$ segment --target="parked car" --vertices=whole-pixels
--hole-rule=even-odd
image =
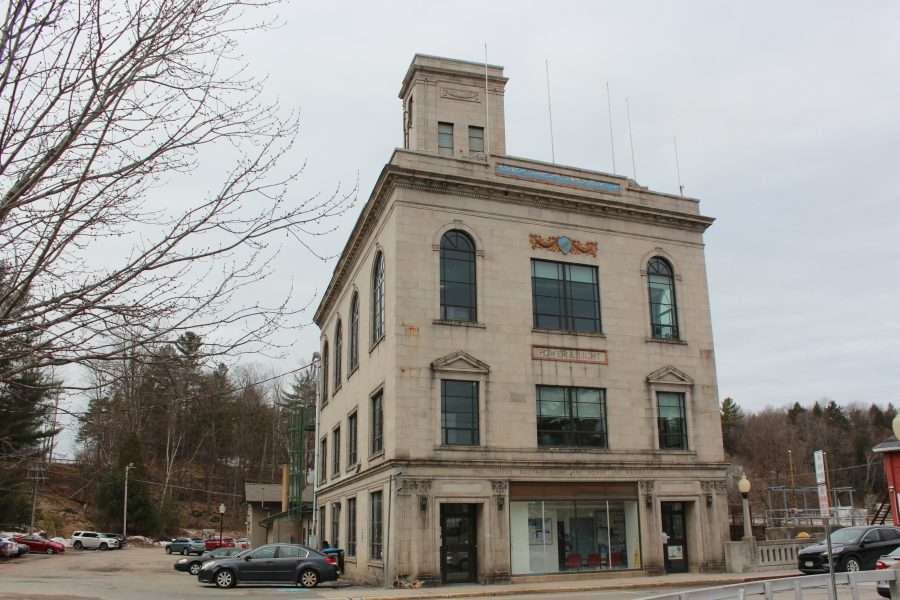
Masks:
[[[877,570],[893,568],[898,561],[900,561],[900,546],[888,554],[882,556],[876,561],[875,568]],[[885,582],[879,582],[876,589],[879,595],[885,598],[891,598],[889,584]]]
[[[209,561],[221,558],[227,558],[241,554],[245,551],[238,548],[218,548],[218,549],[206,552],[199,556],[195,557],[185,557],[178,560],[174,565],[174,570],[182,572],[186,572],[193,576],[197,576],[203,563]]]
[[[229,588],[242,583],[294,583],[310,589],[322,582],[337,580],[337,569],[333,559],[305,546],[289,544],[269,544],[241,554],[237,557],[213,560],[203,564],[198,574],[198,581],[202,583],[211,583],[220,588]]]
[[[850,571],[871,570],[875,568],[876,562],[880,557],[891,552],[900,546],[900,529],[886,526],[845,527],[830,534],[835,571]],[[798,564],[800,571],[806,574],[828,572],[827,547],[824,541],[801,549],[798,554]]]
[[[98,549],[103,551],[118,548],[119,544],[119,540],[114,537],[107,537],[106,534],[90,531],[77,531],[72,534],[73,548],[77,550],[88,549]]]
[[[35,534],[29,535],[19,535],[14,538],[16,542],[28,546],[31,552],[40,553],[52,554],[65,552],[65,545],[52,541]]]
[[[124,535],[115,533],[103,533],[102,536],[107,537],[112,537],[117,539],[119,543],[118,549],[124,549],[125,545],[127,544],[127,540],[126,540]]]
[[[229,537],[221,538],[216,537],[214,538],[208,538],[205,542],[205,550],[213,550],[222,547],[235,547],[235,540]]]
[[[0,559],[6,560],[15,556],[18,548],[17,543],[13,539],[0,534]]]
[[[173,539],[165,548],[167,554],[177,553],[186,556],[193,554],[200,555],[207,551],[203,540],[199,538],[190,538],[182,537]]]

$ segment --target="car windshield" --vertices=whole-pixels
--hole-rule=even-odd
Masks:
[[[845,528],[832,533],[830,537],[832,544],[851,544],[856,542],[864,531],[865,530],[853,528]]]

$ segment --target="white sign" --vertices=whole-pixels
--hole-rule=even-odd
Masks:
[[[830,508],[829,504],[824,454],[820,449],[814,452],[814,460],[820,512],[823,517],[828,517]]]
[[[680,545],[671,545],[667,547],[667,553],[670,560],[683,560],[683,547]]]

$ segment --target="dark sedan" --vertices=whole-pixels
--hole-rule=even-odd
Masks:
[[[848,527],[834,531],[831,535],[832,551],[835,571],[849,571],[872,570],[880,556],[888,554],[900,545],[900,529],[883,526],[870,526],[868,527]],[[827,546],[822,542],[801,549],[798,555],[798,568],[805,574],[828,573]]]
[[[337,569],[333,559],[305,546],[286,544],[263,545],[254,550],[243,553],[238,557],[213,560],[202,565],[197,579],[202,583],[212,583],[221,588],[229,588],[241,583],[289,583],[311,588],[322,582],[335,581],[337,577]]]
[[[226,558],[236,556],[244,551],[238,548],[218,548],[218,549],[210,551],[196,557],[187,557],[179,559],[174,565],[175,570],[188,573],[194,576],[198,575],[202,565],[205,562],[221,558]]]

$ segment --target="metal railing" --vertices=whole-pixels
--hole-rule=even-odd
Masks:
[[[803,600],[803,590],[830,590],[830,574],[821,574],[777,579],[670,593],[646,597],[641,600],[741,600],[759,595],[767,600],[776,600],[789,597],[784,593],[791,593],[794,600]],[[889,583],[897,580],[897,569],[884,569],[886,570],[834,573],[836,586],[848,586],[853,600],[860,598],[859,585],[865,583]]]
[[[766,527],[821,527],[823,518],[819,509],[770,509],[765,511],[765,521]],[[832,512],[832,525],[845,526],[868,525],[868,512],[864,509],[860,509],[849,507],[833,507]]]

